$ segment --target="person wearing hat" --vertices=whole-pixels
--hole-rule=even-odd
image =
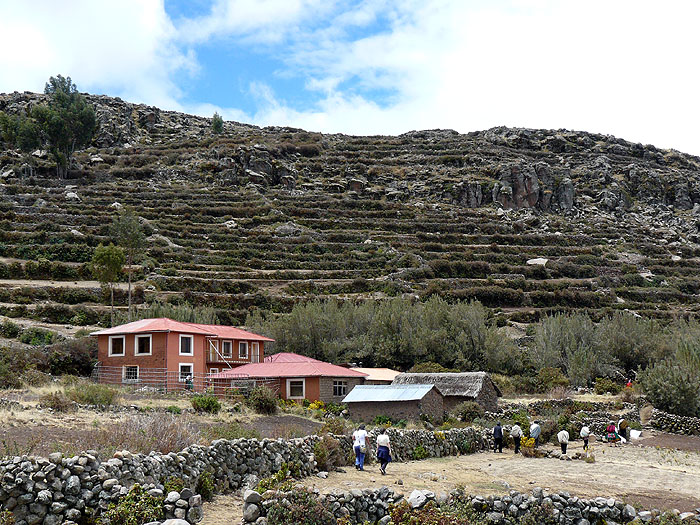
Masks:
[[[531,438],[535,439],[535,447],[536,449],[539,445],[539,439],[541,432],[541,428],[538,420],[534,421],[530,427],[529,433]]]
[[[514,448],[515,448],[514,452],[515,454],[519,453],[521,441],[523,434],[521,427],[516,423],[512,426],[510,434],[513,439],[514,443]]]
[[[494,452],[499,451],[497,452],[502,453],[503,441],[503,432],[500,420],[496,425],[493,429],[494,443]]]

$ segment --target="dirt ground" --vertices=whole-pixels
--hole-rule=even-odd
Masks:
[[[505,494],[511,489],[527,492],[536,486],[555,491],[566,491],[582,497],[613,496],[642,508],[677,509],[684,511],[695,511],[700,505],[700,449],[697,448],[700,438],[649,432],[650,434],[634,444],[619,446],[597,443],[591,444],[596,463],[588,463],[579,460],[565,461],[547,458],[537,459],[525,458],[508,450],[501,454],[487,452],[470,455],[390,464],[385,477],[381,475],[376,465],[369,465],[364,473],[348,467],[345,473],[331,472],[327,479],[312,477],[303,481],[304,485],[317,488],[322,491],[373,488],[385,485],[407,496],[415,489],[427,489],[437,493],[446,492],[461,485],[471,494]],[[242,501],[238,495],[218,496],[214,502],[205,505],[203,525],[221,525],[239,520],[242,513]],[[581,443],[572,442],[569,451],[573,453],[581,450]]]

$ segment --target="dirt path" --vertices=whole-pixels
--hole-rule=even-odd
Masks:
[[[303,480],[304,485],[317,488],[322,491],[374,488],[386,485],[407,496],[415,489],[427,489],[437,493],[446,493],[460,485],[473,494],[505,494],[512,488],[526,493],[536,486],[556,491],[566,491],[582,497],[613,496],[643,508],[678,509],[682,511],[693,511],[700,506],[700,453],[658,448],[654,443],[660,436],[649,436],[649,447],[643,441],[636,445],[615,447],[599,443],[593,445],[596,462],[591,464],[580,461],[563,461],[556,459],[528,459],[506,450],[502,455],[489,452],[470,455],[390,464],[386,476],[381,476],[376,465],[370,465],[365,472],[359,472],[350,466],[345,473],[331,472],[326,480],[314,476]],[[205,519],[203,525],[222,525],[240,518],[242,504],[240,497],[222,496],[204,507]],[[571,443],[570,452],[580,451],[580,443]]]
[[[47,280],[6,279],[0,279],[0,286],[15,287],[32,287],[36,288],[47,287],[73,288],[100,289],[101,285],[98,281],[69,281]],[[126,290],[128,289],[128,283],[114,283],[114,287],[119,289]]]

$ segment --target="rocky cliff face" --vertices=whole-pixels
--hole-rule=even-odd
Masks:
[[[213,177],[233,184],[250,183],[265,186],[280,186],[290,190],[320,188],[336,193],[350,192],[367,197],[404,201],[413,199],[448,202],[471,208],[495,204],[505,209],[528,208],[544,212],[568,213],[577,206],[592,204],[606,211],[624,213],[639,205],[662,205],[690,211],[700,201],[700,159],[690,155],[629,142],[607,135],[561,130],[542,130],[499,128],[462,135],[449,130],[411,132],[397,137],[358,137],[309,133],[297,129],[275,127],[263,128],[226,121],[223,136],[213,137],[210,119],[169,111],[105,96],[85,95],[95,108],[100,126],[94,141],[95,148],[118,156],[153,155],[157,151],[180,151],[177,160],[173,155],[152,159],[152,173],[168,176],[206,172]],[[18,113],[45,101],[45,96],[31,93],[0,94],[0,111]]]

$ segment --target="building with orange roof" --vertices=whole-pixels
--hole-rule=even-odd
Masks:
[[[92,333],[98,339],[98,363],[96,373],[98,380],[102,382],[151,386],[168,390],[190,388],[194,390],[202,390],[208,386],[210,377],[223,371],[232,371],[247,364],[263,362],[264,356],[264,344],[275,340],[236,327],[182,322],[166,318],[140,320]]]

